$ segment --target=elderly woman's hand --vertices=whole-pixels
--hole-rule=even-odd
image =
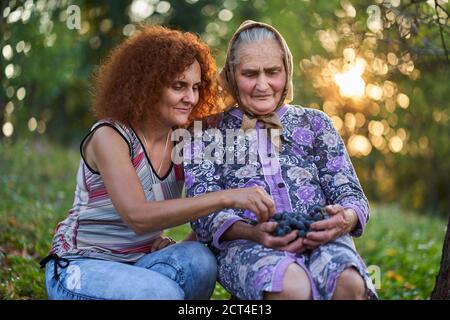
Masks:
[[[331,217],[327,219],[313,223],[311,226],[312,231],[307,233],[307,235],[304,241],[304,245],[309,249],[313,249],[318,247],[323,244],[327,243],[336,239],[343,235],[351,232],[359,221],[356,212],[352,209],[345,209],[339,204],[326,206],[325,208],[327,212]]]
[[[306,246],[304,244],[304,238],[298,237],[297,239],[298,234],[297,230],[292,231],[284,236],[274,236],[273,233],[276,229],[277,223],[272,221],[270,222],[265,222],[257,224],[255,227],[258,236],[256,237],[255,241],[261,244],[266,247],[271,248],[278,250],[291,252],[294,253],[301,253],[307,250]]]

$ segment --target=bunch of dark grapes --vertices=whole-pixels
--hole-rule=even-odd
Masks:
[[[310,231],[310,225],[315,222],[325,219],[325,208],[318,206],[314,206],[308,214],[293,213],[285,212],[275,214],[270,220],[278,223],[276,230],[274,232],[274,236],[283,236],[288,234],[294,230],[298,230],[298,236],[304,238],[306,237],[306,233]]]

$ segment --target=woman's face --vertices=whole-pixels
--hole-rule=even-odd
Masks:
[[[235,67],[235,78],[240,99],[243,107],[255,114],[260,115],[265,115],[275,110],[282,96],[286,83],[286,72],[282,58],[282,52],[280,46],[277,41],[272,39],[250,44],[240,44],[237,50],[238,63]]]
[[[156,115],[163,124],[169,127],[185,125],[193,108],[199,102],[199,88],[201,80],[201,67],[197,60],[194,63],[187,67],[185,71],[175,79],[173,81],[170,86],[163,89],[162,96],[159,102],[155,107]]]

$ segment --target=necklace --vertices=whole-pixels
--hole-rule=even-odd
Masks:
[[[170,129],[169,131],[166,140],[165,147],[163,152],[163,156],[160,162],[159,167],[156,173],[158,177],[164,161],[168,145],[170,135],[171,131]],[[145,144],[146,149],[149,150],[149,149],[146,138],[144,134],[142,134],[143,139]]]

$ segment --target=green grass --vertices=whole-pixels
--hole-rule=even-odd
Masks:
[[[0,144],[0,299],[46,299],[43,271],[39,269],[39,260],[47,254],[56,223],[63,219],[72,203],[79,156],[77,147],[65,148],[59,147],[43,142],[20,142],[12,145],[7,143]],[[355,240],[357,248],[367,265],[375,270],[379,270],[379,274],[373,273],[374,278],[380,279],[378,292],[381,299],[427,299],[431,293],[439,266],[446,221],[428,216],[419,216],[402,210],[395,206],[376,206],[372,205],[372,217],[362,238]],[[188,224],[170,230],[167,234],[180,241],[189,231]],[[212,299],[229,299],[229,294],[218,284]]]
[[[426,216],[403,212],[395,206],[376,206],[372,212],[372,217],[362,238],[354,240],[358,251],[365,261],[367,266],[373,265],[379,267],[381,278],[379,293],[380,297],[386,299],[428,299],[434,286],[440,263],[444,238],[446,230],[447,221]]]

